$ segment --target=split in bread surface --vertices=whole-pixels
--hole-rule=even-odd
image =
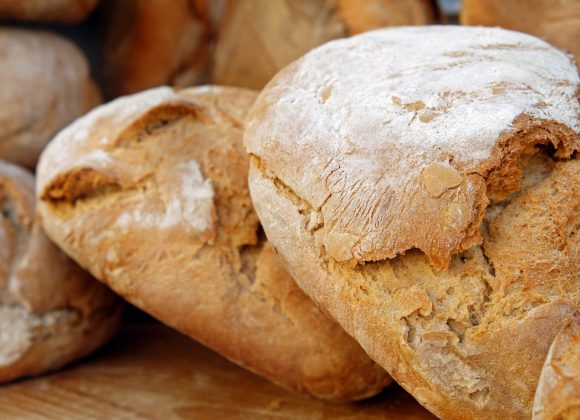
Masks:
[[[242,145],[243,120],[256,95],[253,91],[234,88],[203,87],[178,91],[164,87],[121,98],[96,109],[61,132],[44,152],[38,167],[38,194],[47,232],[71,257],[127,300],[169,325],[199,341],[233,361],[287,388],[330,400],[354,400],[374,395],[391,381],[387,374],[366,355],[359,345],[307,298],[281,266],[273,249],[265,240],[251,202],[247,185],[249,159]]]
[[[442,418],[529,418],[539,374],[553,339],[580,306],[579,243],[577,229],[580,222],[580,165],[577,159],[580,137],[579,77],[571,58],[535,37],[500,29],[461,27],[425,27],[381,30],[326,44],[285,68],[262,91],[249,114],[244,140],[250,155],[250,192],[266,234],[299,286],[329,312],[362,347],[423,405]]]
[[[120,321],[122,304],[112,293],[59,250],[44,234],[39,217],[35,215],[34,179],[30,173],[15,165],[0,161],[0,200],[2,211],[0,230],[1,247],[0,252],[0,383],[56,369],[91,352],[107,341],[116,331]]]
[[[2,61],[0,68],[0,79],[3,83],[0,92],[0,103],[2,107],[0,118],[0,158],[33,169],[42,150],[56,132],[100,102],[100,94],[90,77],[88,63],[80,50],[71,42],[62,37],[44,31],[6,28],[0,28],[0,54]]]

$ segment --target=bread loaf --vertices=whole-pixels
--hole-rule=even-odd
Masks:
[[[386,26],[417,25],[432,23],[437,19],[436,2],[429,0],[253,0],[230,0],[227,4],[219,30],[214,69],[214,83],[261,89],[277,71],[313,48],[331,40]]]
[[[266,235],[301,288],[331,314],[394,379],[415,396],[419,402],[441,418],[529,418],[540,371],[554,337],[580,306],[580,244],[577,231],[580,221],[580,164],[577,159],[580,137],[577,70],[568,56],[535,37],[501,29],[443,26],[384,30],[328,43],[282,70],[259,95],[248,117],[244,141],[251,156],[250,191]]]
[[[497,26],[528,33],[543,38],[555,46],[573,54],[578,66],[580,62],[580,0],[463,0],[461,9],[460,20],[463,25]]]
[[[106,95],[111,98],[166,84],[178,86],[186,86],[207,81],[212,51],[212,38],[223,1],[175,0],[169,2],[162,0],[111,0],[106,4],[105,11],[104,80]]]
[[[539,384],[535,394],[533,420],[570,420],[580,418],[580,314],[576,313],[573,319],[562,330],[556,337],[551,346],[540,376]]]
[[[88,65],[81,52],[70,42],[56,35],[40,31],[0,28],[0,54],[3,63],[0,67],[0,79],[4,85],[0,92],[0,102],[3,111],[0,116],[0,158],[31,168],[35,167],[40,152],[54,134],[75,118],[83,114],[100,101],[100,96],[95,85],[90,79]]]
[[[0,0],[0,19],[9,19],[27,21],[66,23],[77,23],[85,19],[95,8],[100,0]]]
[[[63,254],[44,234],[40,221],[34,214],[34,179],[30,173],[14,165],[0,161],[0,196],[2,207],[0,232],[0,383],[56,369],[73,360],[86,355],[108,340],[116,330],[120,321],[121,305],[113,294]]]
[[[62,131],[44,152],[38,167],[38,193],[41,200],[40,209],[49,235],[76,261],[126,299],[160,320],[210,347],[235,362],[287,388],[334,400],[354,400],[375,394],[389,382],[389,378],[338,325],[319,310],[300,290],[279,264],[276,254],[264,239],[247,190],[247,173],[249,161],[242,144],[243,118],[255,98],[255,92],[232,88],[226,89],[203,87],[175,92],[169,88],[159,88],[116,100],[97,109]]]

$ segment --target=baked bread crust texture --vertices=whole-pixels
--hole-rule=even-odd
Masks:
[[[176,92],[169,88],[159,88],[119,99],[97,109],[64,130],[47,148],[38,167],[38,191],[47,232],[71,257],[126,299],[162,321],[208,346],[233,361],[287,388],[334,400],[353,400],[376,394],[391,380],[338,325],[316,307],[296,285],[278,261],[278,257],[260,233],[260,225],[251,203],[247,185],[249,159],[242,145],[243,120],[256,95],[253,91],[233,88],[201,87]]]
[[[535,387],[554,335],[569,321],[580,304],[579,282],[580,248],[576,230],[580,219],[580,166],[575,156],[580,144],[579,77],[570,57],[535,37],[499,29],[460,27],[425,27],[381,30],[326,44],[285,68],[263,90],[249,114],[244,144],[251,155],[250,190],[254,204],[268,238],[301,288],[327,311],[404,387],[432,412],[443,418],[530,418]]]
[[[34,214],[34,179],[30,173],[15,165],[0,161],[0,197],[2,205],[2,216],[0,230],[2,245],[0,256],[0,383],[56,369],[93,351],[109,339],[116,331],[120,322],[122,304],[113,294],[60,251],[44,234],[40,219]]]

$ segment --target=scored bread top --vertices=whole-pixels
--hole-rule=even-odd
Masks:
[[[0,78],[3,82],[0,98],[3,111],[0,117],[0,158],[33,168],[42,149],[54,134],[71,121],[88,110],[100,101],[100,96],[96,87],[90,78],[88,64],[80,51],[74,44],[59,36],[47,32],[6,28],[0,28],[0,54],[4,63],[0,68]]]
[[[337,261],[353,264],[395,257],[415,248],[422,250],[436,268],[446,268],[452,255],[481,242],[480,225],[488,202],[500,200],[519,188],[522,173],[520,162],[523,155],[537,153],[538,147],[554,148],[556,157],[568,157],[579,148],[580,132],[578,93],[580,82],[575,66],[566,54],[531,36],[499,29],[463,27],[411,27],[375,31],[345,40],[331,42],[313,51],[284,69],[263,90],[250,113],[245,139],[247,149],[276,180],[318,215],[311,229],[323,229],[326,252]]]
[[[352,400],[375,394],[390,381],[388,375],[366,355],[360,346],[326,315],[301,291],[281,265],[273,248],[265,241],[249,195],[247,181],[249,159],[242,145],[243,120],[256,96],[255,92],[237,88],[200,87],[181,91],[159,88],[116,100],[93,111],[61,132],[46,149],[38,166],[38,184],[39,206],[48,234],[67,254],[126,299],[162,321],[210,347],[237,363],[291,389],[334,400]]]

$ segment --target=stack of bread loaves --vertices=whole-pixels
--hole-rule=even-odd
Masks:
[[[109,289],[148,313],[244,367],[288,389],[332,401],[353,401],[377,394],[394,379],[435,415],[446,419],[491,418],[580,419],[580,161],[580,78],[572,57],[535,37],[503,29],[461,26],[431,26],[384,29],[326,43],[289,64],[312,47],[380,26],[433,23],[437,16],[432,0],[228,0],[175,0],[170,7],[158,0],[106,1],[105,83],[110,97],[166,83],[188,85],[209,78],[239,87],[154,88],[120,98],[91,110],[101,100],[81,52],[55,35],[27,30],[0,29],[1,91],[0,144],[0,160],[0,382],[55,369],[97,348],[113,334],[119,324],[121,304]],[[68,21],[80,20],[98,0],[13,2],[0,0],[0,16]],[[473,2],[465,1],[464,20],[476,9]],[[36,193],[33,175],[15,164],[36,169]],[[261,94],[238,86],[263,88]]]
[[[81,53],[73,44],[58,36],[46,32],[1,28],[0,33],[0,76],[3,82],[0,98],[3,111],[0,117],[0,158],[11,161],[15,164],[0,161],[0,202],[2,210],[0,229],[0,383],[58,368],[69,362],[87,354],[108,340],[116,330],[120,321],[121,303],[108,289],[101,285],[59,250],[44,234],[41,220],[35,213],[34,177],[17,163],[33,169],[43,147],[58,130],[99,102],[100,96],[88,73],[88,65]],[[0,3],[0,15],[5,16],[10,5],[22,12],[18,16],[39,19],[37,12],[47,17],[57,15],[56,2],[22,2],[4,2]],[[49,8],[49,3],[54,3],[55,9]]]

